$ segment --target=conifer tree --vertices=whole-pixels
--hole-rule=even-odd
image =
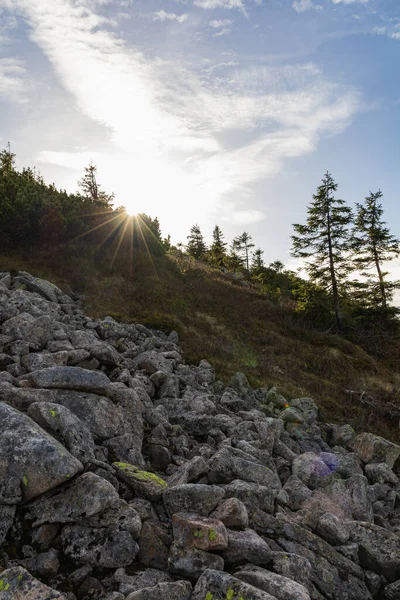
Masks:
[[[262,255],[265,253],[259,248],[254,251],[252,258],[251,269],[251,273],[254,275],[260,275],[265,269],[265,264],[263,260]]]
[[[10,172],[14,171],[15,165],[15,154],[11,152],[11,147],[9,141],[6,149],[0,152],[0,168],[3,176]]]
[[[241,254],[244,259],[244,261],[247,271],[250,267],[250,249],[254,247],[254,245],[252,242],[252,236],[246,232],[243,232],[242,234],[233,239],[233,244],[235,249]]]
[[[379,201],[383,195],[380,190],[375,193],[371,192],[365,199],[364,204],[356,203],[356,212],[352,237],[352,248],[355,254],[354,263],[364,280],[355,282],[356,294],[364,303],[374,308],[381,308],[386,309],[394,290],[400,287],[400,282],[386,281],[388,273],[384,271],[382,263],[390,261],[400,254],[399,245],[400,241],[394,237],[382,219],[383,211],[382,205]]]
[[[305,225],[293,224],[296,235],[292,236],[293,245],[292,256],[305,260],[305,268],[310,278],[311,282],[316,284],[329,293],[332,299],[336,325],[338,331],[342,331],[341,297],[351,269],[348,255],[349,245],[349,233],[348,228],[352,220],[352,212],[342,199],[336,199],[334,195],[338,186],[327,171],[312,201],[307,210],[307,220]]]
[[[85,172],[82,179],[78,181],[78,186],[82,189],[83,195],[94,203],[100,208],[109,209],[114,199],[114,194],[108,194],[103,191],[97,181],[97,167],[91,162],[88,167],[83,168]]]
[[[207,247],[205,243],[204,239],[199,226],[196,224],[191,227],[190,236],[187,236],[188,241],[187,248],[187,253],[194,258],[198,260],[204,257],[207,251]]]
[[[213,241],[210,248],[209,252],[210,262],[212,265],[220,268],[224,265],[224,261],[226,257],[226,249],[227,245],[223,238],[223,234],[219,226],[215,225],[213,232]]]

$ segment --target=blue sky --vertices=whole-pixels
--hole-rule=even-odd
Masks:
[[[352,204],[380,187],[384,194],[385,216],[394,234],[400,236],[398,202],[400,195],[400,5],[396,0],[0,0],[0,145],[10,142],[20,165],[36,165],[47,181],[75,192],[76,183],[90,159],[98,165],[100,182],[107,191],[115,191],[117,203],[159,217],[164,234],[171,233],[174,241],[184,241],[191,224],[198,222],[208,237],[217,222],[229,239],[246,229],[265,252],[266,262],[278,259],[292,265],[289,253],[293,222],[304,222],[307,205],[327,168],[339,184],[338,194]]]

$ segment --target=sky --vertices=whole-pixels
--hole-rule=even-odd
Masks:
[[[305,221],[306,209],[324,173],[329,169],[339,186],[337,195],[353,206],[372,191],[382,190],[385,215],[392,232],[400,238],[400,3],[396,0],[0,0],[0,148],[10,142],[19,166],[36,166],[46,181],[74,193],[85,166],[92,160],[98,167],[98,180],[106,191],[115,193],[116,205],[125,205],[131,213],[144,212],[160,219],[163,234],[171,234],[173,242],[185,242],[191,226],[197,222],[208,240],[217,222],[229,240],[246,230],[261,249],[267,263],[278,259],[290,266],[292,223]],[[400,262],[393,268],[400,277]]]

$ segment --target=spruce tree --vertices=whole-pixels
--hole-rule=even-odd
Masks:
[[[192,257],[198,260],[202,259],[207,252],[207,248],[202,234],[199,226],[196,224],[190,229],[190,234],[191,235],[187,236],[188,241],[187,248],[187,253]]]
[[[395,289],[400,287],[400,282],[386,281],[388,273],[384,271],[382,263],[390,261],[400,254],[399,246],[400,241],[394,237],[382,219],[383,211],[382,205],[379,201],[383,195],[380,190],[375,193],[371,192],[365,199],[364,204],[356,203],[356,213],[352,238],[352,248],[355,254],[354,263],[364,280],[355,282],[356,296],[369,307],[386,309]]]
[[[352,220],[352,212],[342,199],[335,198],[334,194],[338,187],[331,175],[327,172],[313,197],[313,202],[308,206],[306,224],[293,224],[296,235],[292,236],[293,246],[291,256],[305,260],[305,268],[312,282],[319,286],[331,295],[337,330],[342,331],[341,299],[351,268],[348,255],[349,245],[349,226]]]
[[[226,257],[226,249],[227,245],[223,238],[223,234],[219,226],[215,225],[213,232],[213,241],[210,248],[209,253],[209,258],[210,262],[213,266],[221,268],[224,264],[224,261]]]
[[[242,256],[247,270],[250,271],[250,249],[256,246],[252,242],[252,236],[246,232],[245,232],[233,239],[233,243],[234,247]]]
[[[259,275],[264,272],[265,268],[265,264],[263,260],[262,255],[265,253],[259,248],[254,251],[252,258],[251,269],[252,276],[253,275]]]
[[[79,180],[78,185],[81,189],[84,196],[94,203],[99,208],[109,209],[114,199],[114,195],[105,193],[101,188],[101,185],[97,181],[97,167],[91,162],[89,166],[84,168],[85,172],[83,178]]]

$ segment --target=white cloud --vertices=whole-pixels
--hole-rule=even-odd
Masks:
[[[223,19],[221,20],[213,20],[209,22],[209,25],[214,29],[219,29],[219,31],[213,35],[215,36],[213,37],[218,37],[229,34],[232,31],[230,26],[232,25],[233,21],[229,19]]]
[[[182,23],[186,21],[188,18],[188,14],[176,15],[178,14],[172,13],[167,13],[166,11],[162,10],[153,14],[153,20],[158,21],[177,21],[178,23]]]
[[[0,97],[12,102],[23,103],[27,102],[26,91],[26,85],[25,78],[26,70],[22,61],[17,58],[0,58]]]
[[[200,8],[207,9],[225,8],[226,9],[238,9],[245,13],[245,6],[242,0],[194,0],[194,5]]]
[[[209,22],[209,25],[213,28],[221,28],[229,26],[232,24],[232,20],[228,19],[225,19],[221,20],[213,20]]]
[[[335,4],[343,3],[344,4],[350,4],[357,3],[364,4],[368,3],[369,0],[333,0],[331,1]]]
[[[114,150],[96,154],[92,152],[54,152],[51,148],[40,154],[40,160],[80,170],[92,158],[98,164],[105,188],[115,190],[118,204],[138,203],[139,209],[159,216],[167,231],[176,231],[177,214],[180,228],[191,224],[194,210],[201,208],[202,214],[234,212],[246,201],[247,218],[255,218],[248,203],[254,183],[280,172],[287,159],[314,151],[322,137],[340,133],[362,107],[357,91],[328,81],[314,65],[282,67],[250,67],[227,62],[216,74],[214,68],[202,72],[179,64],[146,57],[136,49],[127,47],[118,37],[106,30],[104,20],[96,14],[70,0],[15,0],[15,8],[28,22],[31,38],[43,51],[65,89],[73,96],[80,111],[109,130]]]
[[[318,5],[316,5],[311,1],[313,0],[294,0],[293,4],[292,5],[295,10],[299,13],[301,13],[310,10],[322,10],[322,6]]]

